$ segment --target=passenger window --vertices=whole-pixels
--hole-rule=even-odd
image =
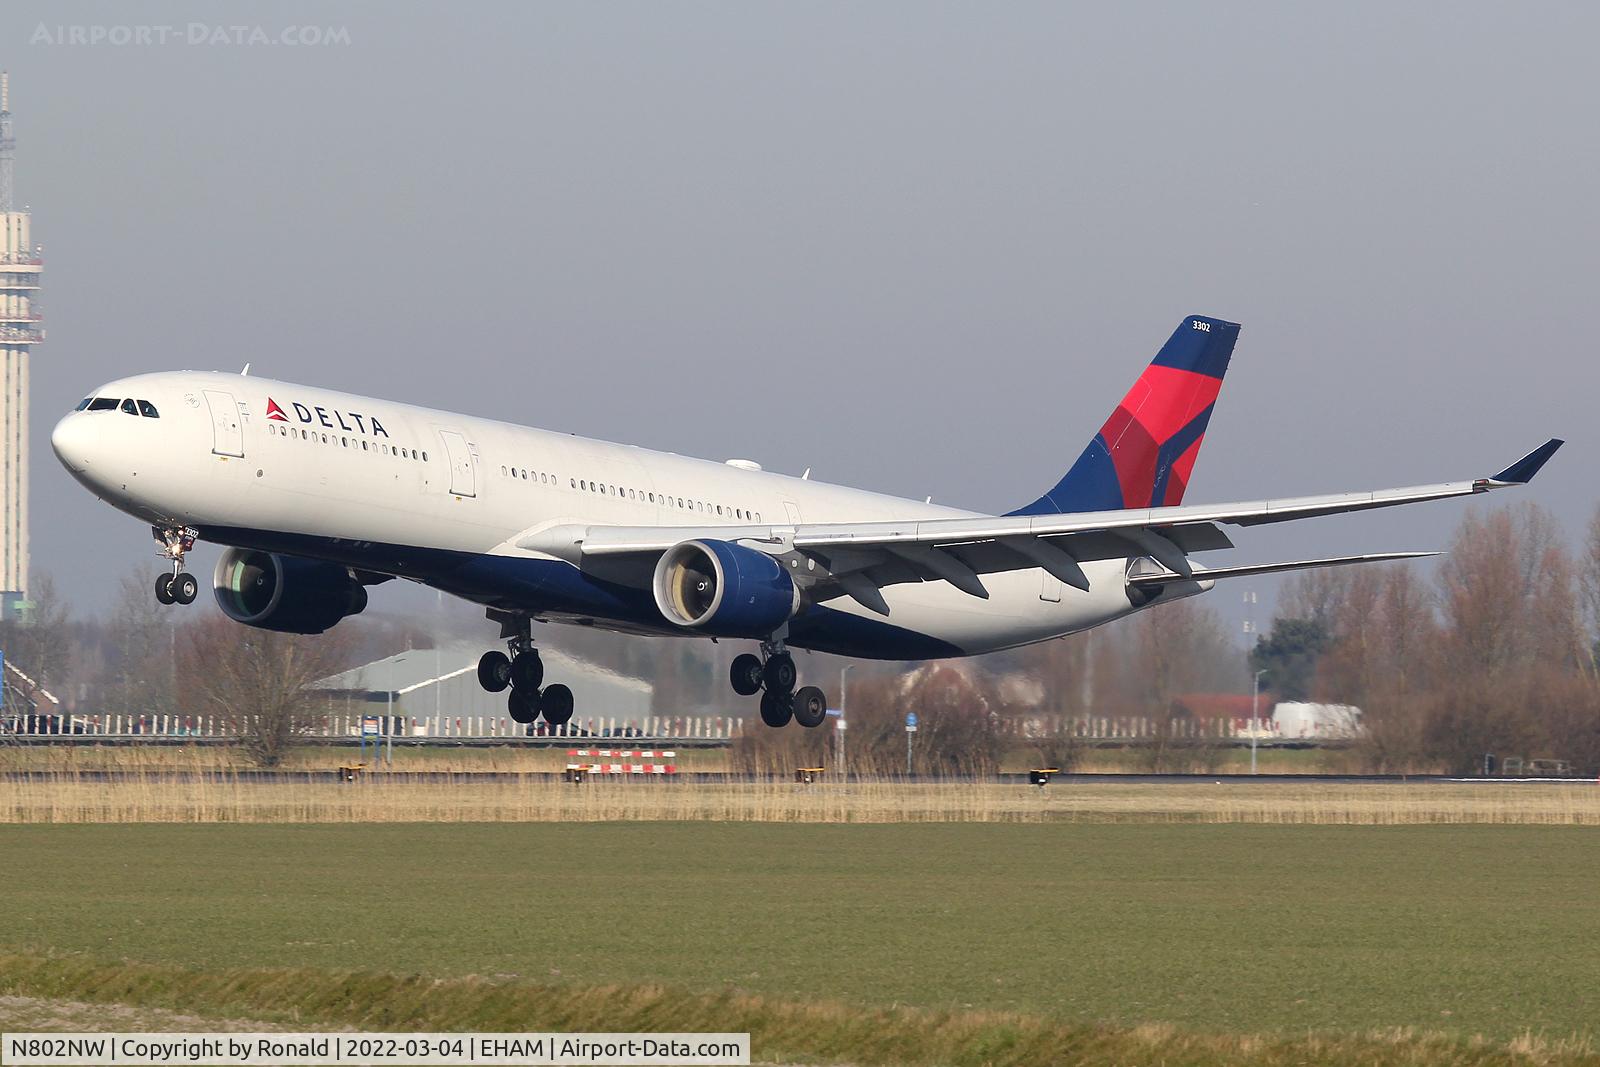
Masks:
[[[115,398],[97,398],[92,400],[87,410],[92,411],[103,411],[116,409],[120,401]]]
[[[342,447],[348,448],[348,437],[341,437],[340,440]]]
[[[361,442],[363,451],[368,451],[368,442],[364,440]]]
[[[121,410],[125,413],[132,415],[138,415],[138,410],[134,399],[130,398],[122,401]]]
[[[423,462],[428,462],[428,456],[426,451],[421,452],[421,458]]]
[[[159,414],[154,405],[145,400],[138,400],[138,406],[143,417],[155,418],[159,418]]]

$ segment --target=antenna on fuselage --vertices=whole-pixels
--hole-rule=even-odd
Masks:
[[[807,466],[801,476],[801,480],[809,480],[811,472],[811,467]]]
[[[241,376],[248,376],[250,370],[251,364],[249,361],[244,366],[241,371]]]

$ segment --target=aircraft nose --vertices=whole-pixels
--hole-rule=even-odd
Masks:
[[[75,412],[67,415],[56,424],[51,435],[52,448],[61,463],[74,473],[84,472],[90,466],[90,453],[95,431],[81,413]]]

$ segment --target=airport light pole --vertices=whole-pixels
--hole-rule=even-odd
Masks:
[[[1253,676],[1252,697],[1251,744],[1251,775],[1257,774],[1257,737],[1259,729],[1259,714],[1258,710],[1259,698],[1259,686],[1262,675],[1269,672],[1265,668],[1256,672]]]
[[[845,781],[846,775],[845,746],[845,738],[847,719],[847,674],[856,665],[852,663],[842,667],[840,671],[840,698],[839,717],[835,730],[838,771],[841,782]]]

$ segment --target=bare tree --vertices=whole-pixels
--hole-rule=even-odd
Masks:
[[[68,612],[49,574],[34,574],[32,582],[30,606],[25,618],[0,620],[0,646],[7,658],[45,688],[60,684],[66,676],[69,660]]]
[[[151,594],[155,569],[142,568],[122,578],[109,632],[110,643],[107,681],[102,692],[101,711],[141,717],[152,717],[178,710],[174,700],[176,665],[176,609],[162,607]]]
[[[349,636],[335,631],[309,637],[248,628],[215,617],[186,624],[180,632],[179,676],[181,691],[189,704],[226,721],[257,765],[276,766],[312,723],[313,684],[346,665]]]
[[[1410,773],[1432,768],[1426,749],[1429,702],[1438,637],[1431,592],[1409,565],[1362,569],[1351,573],[1333,621],[1333,641],[1319,665],[1315,689],[1319,699],[1361,707],[1363,734],[1356,750],[1367,769],[1379,773]]]

